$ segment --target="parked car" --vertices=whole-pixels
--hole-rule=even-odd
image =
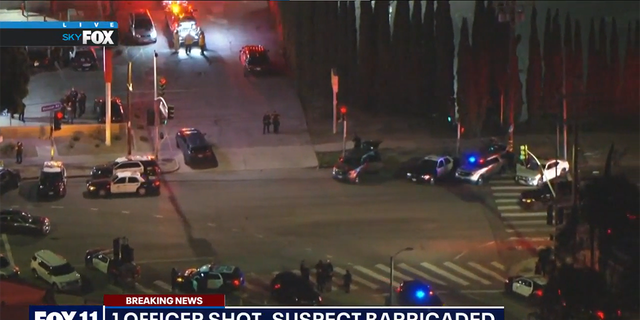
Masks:
[[[407,179],[417,183],[424,183],[435,184],[437,181],[445,178],[451,174],[454,167],[454,161],[450,156],[434,155],[430,155],[421,159],[413,165],[408,167],[406,174]]]
[[[125,115],[123,106],[120,98],[114,97],[111,101],[111,123],[121,123],[125,122]],[[97,115],[97,119],[98,123],[105,123],[106,119],[106,104],[103,98],[99,98],[94,101],[94,109]]]
[[[332,176],[335,180],[359,184],[364,175],[372,173],[378,173],[383,167],[382,159],[378,149],[382,141],[364,141],[361,148],[356,148],[349,150],[343,158],[342,156],[333,167]]]
[[[505,168],[505,161],[498,153],[487,157],[474,156],[474,155],[467,157],[466,161],[462,165],[456,172],[455,177],[460,180],[467,181],[478,185],[482,185],[490,178],[504,172]]]

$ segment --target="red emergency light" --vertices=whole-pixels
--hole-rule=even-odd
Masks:
[[[62,112],[61,111],[57,111],[56,113],[55,111],[55,118],[59,120],[62,120],[64,116]]]
[[[342,114],[346,114],[347,112],[347,108],[343,106],[343,107],[340,108],[341,115]]]

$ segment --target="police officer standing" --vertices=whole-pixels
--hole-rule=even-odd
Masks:
[[[196,30],[191,29],[193,30],[189,32],[188,32],[186,36],[185,37],[185,50],[186,54],[190,55],[193,44],[193,43],[195,40],[195,38],[193,34],[191,33]]]
[[[178,53],[179,52],[180,44],[180,39],[178,30],[176,29],[173,35],[173,41],[174,53]]]
[[[201,30],[199,35],[199,39],[198,39],[200,51],[201,55],[205,56],[205,49],[206,51],[205,45],[206,47],[205,35],[203,31]]]
[[[352,281],[352,276],[349,270],[347,269],[345,274],[343,276],[343,282],[345,293],[350,293],[350,288]]]
[[[177,270],[174,266],[171,270],[171,292],[175,292],[176,291],[178,272]]]
[[[320,260],[319,260],[315,267],[316,271],[316,281],[317,291],[321,292],[322,293],[324,289],[325,279],[324,263]]]
[[[302,260],[300,264],[300,272],[301,276],[305,281],[309,282],[310,280],[310,271],[308,267],[306,265],[304,260]]]
[[[17,142],[16,147],[16,162],[17,164],[21,164],[23,159],[23,146],[22,142]]]
[[[81,92],[79,96],[78,101],[79,112],[77,117],[79,118],[83,116],[83,115],[86,111],[86,100],[87,98],[85,93],[83,92]]]
[[[271,120],[271,116],[268,112],[263,115],[263,120],[262,118],[263,124],[263,134],[267,134],[270,133]]]
[[[354,142],[354,149],[360,149],[362,145],[362,141],[360,137],[359,137],[356,132],[352,141]]]
[[[271,121],[273,125],[273,130],[275,134],[277,134],[279,133],[280,121],[280,116],[275,110],[271,116]]]
[[[333,277],[333,273],[334,269],[332,264],[330,260],[328,258],[324,266],[325,275],[326,281],[325,285],[328,285],[328,291],[331,291],[332,287]]]

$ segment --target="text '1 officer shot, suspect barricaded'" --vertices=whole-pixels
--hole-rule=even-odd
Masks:
[[[70,46],[90,46],[117,47],[119,43],[118,23],[109,21],[70,21],[66,22],[56,21],[0,21],[0,31],[2,35],[0,38],[0,46],[5,47],[11,47],[32,46],[36,47],[45,46],[59,47]]]

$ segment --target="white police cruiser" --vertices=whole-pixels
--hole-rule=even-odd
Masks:
[[[67,192],[67,179],[66,170],[62,162],[58,161],[45,161],[40,174],[38,185],[38,192],[37,194],[39,198],[54,197],[64,197]]]

